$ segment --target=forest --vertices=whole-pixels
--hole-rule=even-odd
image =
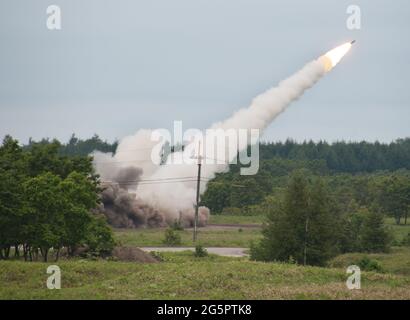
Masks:
[[[31,261],[41,259],[47,262],[51,253],[57,261],[63,248],[68,256],[73,256],[80,247],[87,248],[88,253],[100,256],[110,252],[114,245],[112,232],[107,224],[104,216],[99,215],[96,210],[99,202],[99,187],[96,174],[94,175],[91,158],[82,156],[65,156],[61,154],[61,144],[56,141],[48,143],[31,143],[30,148],[24,148],[10,136],[6,136],[0,148],[0,259],[8,259],[12,252],[15,258],[23,255],[25,261]]]
[[[322,265],[330,258],[342,253],[353,252],[388,252],[392,245],[404,245],[394,242],[384,223],[386,217],[392,217],[398,225],[407,224],[410,207],[410,138],[405,138],[388,144],[376,142],[338,142],[331,144],[322,141],[315,143],[311,141],[300,143],[289,140],[283,143],[261,143],[260,148],[260,168],[257,174],[252,176],[240,176],[239,165],[230,165],[230,171],[219,174],[209,182],[206,192],[201,196],[201,205],[209,207],[213,215],[266,216],[267,222],[263,229],[263,239],[251,246],[251,256],[257,260],[294,261],[298,263]],[[103,252],[114,245],[104,218],[98,215],[99,190],[98,177],[93,171],[90,153],[95,150],[115,153],[118,142],[108,143],[96,135],[83,141],[73,134],[67,143],[46,139],[37,142],[31,139],[27,145],[21,146],[9,136],[5,138],[0,150],[0,218],[1,242],[0,258],[8,255],[11,247],[21,246],[26,260],[40,253],[45,260],[51,247],[57,257],[61,248],[67,248],[68,252],[74,252],[77,247],[86,245],[94,251]],[[100,231],[102,236],[94,236]],[[95,239],[105,239],[100,243]]]

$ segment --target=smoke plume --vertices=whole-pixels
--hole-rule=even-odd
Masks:
[[[106,154],[98,152],[93,153],[96,170],[104,181],[110,181],[109,186],[103,193],[102,198],[106,215],[112,224],[119,227],[160,226],[168,224],[181,217],[185,225],[192,225],[196,192],[196,183],[197,165],[193,164],[174,164],[176,159],[190,158],[193,148],[187,148],[183,151],[172,153],[174,162],[168,158],[164,165],[155,165],[151,159],[151,150],[159,142],[151,141],[151,130],[139,130],[135,135],[126,137],[121,141],[115,154]],[[250,106],[240,110],[224,121],[213,124],[210,129],[259,129],[262,133],[269,124],[293,102],[312,86],[328,71],[323,57],[309,63],[299,71],[287,79],[253,99]],[[215,173],[228,170],[228,165],[214,164],[202,164],[203,176],[209,179],[214,177]],[[200,221],[205,224],[209,214],[208,208],[200,208]],[[206,182],[201,181],[201,194],[206,190]],[[238,144],[239,151],[245,150],[247,144]]]

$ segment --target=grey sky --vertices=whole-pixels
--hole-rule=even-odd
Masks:
[[[406,0],[348,0],[277,1],[259,0],[106,0],[2,0],[0,6],[0,137],[8,133],[25,142],[30,138],[55,137],[66,141],[72,132],[82,137],[88,137],[95,133],[109,140],[131,134],[140,128],[172,127],[173,120],[182,120],[185,129],[192,127],[205,128],[214,122],[226,118],[239,108],[247,106],[255,95],[275,85],[313,59],[332,48],[351,39],[358,40],[352,50],[338,66],[272,124],[265,134],[265,140],[305,139],[390,141],[400,137],[410,136],[410,31],[410,2]],[[51,4],[60,5],[62,10],[62,31],[49,31],[46,27],[46,7]],[[349,4],[358,4],[362,11],[362,30],[349,32],[346,27],[346,9]]]

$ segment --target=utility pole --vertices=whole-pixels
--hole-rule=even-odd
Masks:
[[[201,144],[199,140],[198,145],[198,166],[197,181],[196,200],[195,210],[194,225],[193,238],[193,242],[196,242],[197,238],[198,215],[199,205],[200,188],[201,172],[201,167],[202,163],[201,162],[202,158],[200,154],[200,152]]]

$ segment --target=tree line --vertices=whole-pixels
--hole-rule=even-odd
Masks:
[[[220,173],[208,184],[207,189],[201,198],[201,204],[210,208],[213,214],[267,215],[267,222],[264,227],[262,240],[252,245],[251,257],[258,260],[295,262],[302,264],[324,265],[328,259],[340,253],[353,252],[388,252],[392,243],[391,234],[384,224],[386,216],[393,217],[398,224],[407,222],[410,206],[410,138],[398,140],[389,144],[361,142],[339,142],[331,144],[322,141],[317,143],[310,142],[298,143],[289,140],[285,142],[262,144],[260,152],[260,168],[257,174],[252,176],[240,176],[240,165],[231,165],[228,172]],[[53,182],[58,190],[70,182],[69,172],[76,171],[92,176],[92,168],[88,158],[81,155],[97,150],[108,152],[115,152],[117,143],[111,144],[101,140],[98,136],[83,141],[73,136],[67,144],[61,144],[57,141],[44,140],[39,143],[32,141],[22,149],[41,160],[43,156],[35,149],[53,149],[52,154],[65,164],[54,165],[53,161],[31,161],[28,167],[37,174],[42,174],[43,166],[61,178]],[[30,185],[23,185],[26,192],[36,194]],[[69,243],[64,239],[64,245],[69,247]],[[43,163],[38,169],[35,164]],[[51,177],[41,177],[51,181]]]
[[[31,143],[29,148],[23,148],[11,136],[6,136],[0,148],[0,259],[7,259],[12,254],[17,257],[22,255],[26,261],[37,260],[41,257],[44,261],[48,260],[51,253],[57,261],[63,249],[72,257],[80,247],[88,249],[90,253],[101,255],[109,253],[114,245],[112,233],[104,218],[95,211],[99,204],[99,192],[98,177],[94,174],[91,157],[75,156],[68,157],[60,154],[61,144],[57,141],[42,143]]]
[[[96,150],[103,152],[108,152],[115,153],[118,145],[118,140],[111,143],[104,141],[96,134],[90,138],[86,139],[81,139],[72,134],[67,143],[63,143],[55,139],[47,139],[45,138],[39,141],[35,141],[31,137],[28,142],[23,148],[28,150],[37,145],[59,144],[58,151],[60,155],[69,156],[87,156],[91,153]]]
[[[282,196],[269,198],[270,204],[266,207],[267,221],[263,229],[263,238],[258,242],[253,244],[251,248],[251,257],[256,260],[271,261],[281,261],[309,265],[325,265],[329,259],[341,253],[354,252],[388,252],[392,241],[392,235],[385,225],[383,213],[375,208],[367,208],[352,202],[349,208],[345,211],[341,209],[323,178],[312,175],[305,170],[298,170],[293,172]]]
[[[410,137],[403,139],[398,139],[392,143],[368,142],[364,141],[360,142],[347,142],[341,141],[330,144],[325,141],[320,141],[316,143],[312,141],[306,141],[302,143],[298,143],[292,140],[288,140],[284,142],[266,143],[260,145],[260,155],[262,159],[270,159],[276,157],[294,160],[321,160],[325,161],[327,168],[333,172],[346,172],[351,173],[368,172],[372,172],[380,170],[387,170],[410,169]]]
[[[323,162],[327,169],[334,173],[356,173],[373,172],[383,170],[392,171],[402,169],[410,169],[410,138],[403,138],[390,143],[370,142],[348,142],[342,141],[331,143],[324,141],[315,142],[311,141],[307,141],[299,143],[289,139],[284,142],[260,143],[260,156],[261,160],[269,160],[276,158],[291,160],[306,161],[318,160]],[[77,155],[86,156],[95,150],[103,152],[115,152],[118,145],[118,140],[111,143],[104,141],[97,135],[87,139],[80,139],[73,134],[67,143],[60,143],[59,151],[62,155],[73,156]],[[38,142],[30,139],[26,149],[38,143],[46,144],[55,142],[56,140],[44,139]],[[180,146],[171,147],[171,150],[180,149]]]
[[[259,172],[253,176],[240,176],[238,166],[233,166],[229,172],[219,174],[209,183],[206,191],[201,199],[201,204],[210,208],[213,214],[262,215],[267,209],[271,197],[277,198],[282,196],[288,184],[290,175],[295,171],[305,169],[309,171],[311,175],[319,177],[329,186],[331,195],[336,201],[341,210],[346,212],[353,202],[361,206],[375,209],[395,219],[397,224],[403,223],[407,224],[410,208],[410,170],[403,169],[392,171],[378,171],[371,173],[332,173],[327,167],[323,160],[291,160],[279,158],[261,161]]]

